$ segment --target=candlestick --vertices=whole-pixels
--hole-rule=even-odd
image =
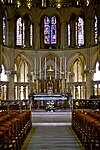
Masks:
[[[61,72],[62,68],[61,70],[62,66],[62,57],[60,57],[60,80],[61,78]]]
[[[40,58],[40,81],[41,79],[41,56]]]
[[[34,62],[35,60],[34,64],[35,64],[34,70],[35,76],[35,81],[36,79],[36,56]]]
[[[56,65],[56,56],[55,59],[55,79],[58,77],[56,76],[57,74],[56,75],[57,71],[56,68],[57,70]]]

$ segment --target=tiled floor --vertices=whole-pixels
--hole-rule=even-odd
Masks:
[[[75,135],[71,128],[71,113],[45,113],[41,112],[41,114],[35,113],[32,114],[33,127],[32,128],[27,137],[27,138],[22,147],[22,150],[83,150],[83,148],[80,142]]]
[[[71,127],[67,126],[62,126],[64,125],[58,126],[59,125],[55,126],[57,125],[53,126],[49,126],[49,125],[47,126],[41,126],[33,127],[31,131],[27,137],[26,141],[25,141],[23,146],[22,149],[23,150],[81,150],[84,148],[81,145],[81,144],[74,135],[73,130],[72,132]]]

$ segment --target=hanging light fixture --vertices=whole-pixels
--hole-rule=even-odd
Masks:
[[[17,3],[17,4],[18,9],[21,5],[21,4],[20,0],[18,0]]]
[[[91,5],[91,4],[95,5],[96,4],[100,4],[100,0],[65,0],[67,1],[63,0],[41,0],[41,2],[38,0],[34,1],[36,0],[0,0],[1,3],[10,6],[8,5],[13,5],[19,8],[21,6],[28,7],[30,9],[33,5],[33,7],[36,6],[34,7],[39,6],[37,7],[43,6],[40,8],[53,7],[59,8],[63,7],[67,8],[68,7],[72,7],[70,6],[74,7],[87,6],[87,7]]]
[[[30,9],[32,5],[32,0],[27,0],[27,7]]]

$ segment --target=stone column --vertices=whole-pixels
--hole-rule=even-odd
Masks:
[[[95,32],[94,28],[95,20],[94,19],[96,18],[90,18],[90,31],[89,36],[90,34],[89,38],[90,36],[90,43],[88,44],[93,45],[95,44],[94,36],[95,38]]]
[[[67,36],[66,23],[64,20],[61,24],[61,48],[66,48],[67,46],[67,37],[66,39]]]
[[[85,45],[87,46],[91,45],[91,37],[93,36],[90,36],[91,32],[92,32],[91,29],[91,21],[89,17],[87,16],[86,15],[85,24]]]
[[[34,25],[34,37],[37,37],[34,39],[34,43],[35,49],[39,49],[40,47],[40,25],[37,21]]]
[[[29,94],[33,92],[33,81],[32,83],[33,79],[33,72],[29,72],[31,73],[28,73],[28,78],[29,88],[29,92],[28,90]]]
[[[8,79],[9,83],[8,88],[8,99],[10,100],[14,100],[15,99],[14,96],[14,77],[15,71],[13,70],[9,71],[6,71],[6,72]]]
[[[15,30],[16,32],[15,23],[15,18],[13,16],[12,18],[8,18],[7,20],[8,24],[8,45],[12,47],[14,47],[16,43],[15,42],[16,33]]]
[[[26,43],[26,47],[30,47],[30,21],[26,21],[25,23],[26,27],[25,25],[25,31]]]
[[[75,20],[71,20],[70,23],[70,28],[71,26],[70,33],[71,31],[70,35],[71,34],[70,38],[71,36],[70,42],[72,47],[76,46],[76,39],[75,41],[76,37],[75,32],[76,31],[75,26]]]
[[[89,99],[91,94],[92,96],[93,94],[93,84],[92,86],[93,78],[94,70],[87,70],[86,75],[86,98]]]

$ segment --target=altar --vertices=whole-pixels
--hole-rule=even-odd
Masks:
[[[38,93],[34,94],[33,103],[33,107],[37,109],[41,108],[45,109],[48,102],[53,102],[54,103],[54,107],[57,109],[63,109],[70,108],[70,106],[68,98],[66,95],[63,95],[58,93],[54,94],[56,93],[51,94],[51,91],[48,95],[48,93]]]

